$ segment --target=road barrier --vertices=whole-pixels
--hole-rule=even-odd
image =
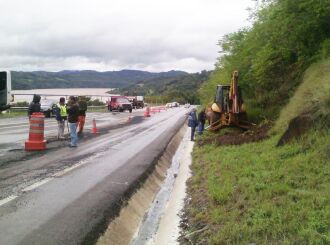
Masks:
[[[162,111],[162,110],[166,110],[166,107],[164,106],[157,106],[155,107],[151,107],[150,112],[151,113],[158,113]]]
[[[46,141],[44,138],[44,120],[45,116],[41,113],[32,113],[30,120],[29,138],[25,143],[25,150],[29,151],[40,150],[45,150],[46,148]]]

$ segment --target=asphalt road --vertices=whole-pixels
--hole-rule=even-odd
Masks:
[[[134,191],[143,177],[151,170],[155,161],[164,150],[167,144],[184,122],[187,110],[183,108],[176,108],[156,114],[135,124],[127,124],[97,137],[80,143],[78,149],[66,147],[51,151],[44,155],[39,155],[26,161],[8,164],[0,170],[0,244],[92,244],[107,226],[109,220],[117,214],[124,199]]]
[[[20,117],[16,118],[8,118],[0,120],[0,156],[11,150],[15,149],[19,149],[24,147],[24,142],[28,139],[29,131],[29,122],[28,117]],[[103,113],[99,112],[92,112],[87,114],[85,125],[85,130],[89,131],[92,126],[92,120],[95,119],[98,127],[102,127],[120,123],[122,121],[128,119],[128,112],[119,113],[117,112],[110,113],[110,112]],[[44,133],[46,138],[52,138],[57,136],[57,121],[53,118],[45,118],[45,131]],[[141,110],[133,110],[132,116],[141,114]],[[65,133],[68,131],[65,129]]]

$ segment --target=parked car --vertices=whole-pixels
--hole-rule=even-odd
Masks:
[[[170,102],[172,103],[168,103],[165,105],[167,108],[178,107],[179,105],[179,103],[177,102]]]
[[[172,107],[179,107],[181,105],[177,102],[172,102]]]
[[[56,102],[57,101],[53,100],[44,99],[40,101],[41,107],[41,112],[44,113],[45,117],[50,117],[55,116]]]
[[[127,110],[130,112],[132,112],[132,105],[129,101],[127,97],[123,96],[111,96],[110,100],[107,102],[108,106],[108,110],[110,111],[117,110],[121,112]]]

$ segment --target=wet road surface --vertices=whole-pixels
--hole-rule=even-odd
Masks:
[[[156,114],[138,124],[132,124],[113,130],[92,140],[81,143],[77,149],[67,148],[59,149],[26,161],[14,163],[0,169],[0,244],[69,244],[92,243],[106,227],[110,218],[117,214],[124,197],[134,191],[142,177],[152,168],[152,164],[158,157],[185,120],[187,111],[183,108],[178,108]]]
[[[29,129],[29,122],[28,117],[20,117],[16,118],[8,118],[0,120],[0,156],[11,150],[15,149],[19,149],[24,147],[24,142],[28,139]],[[89,131],[92,127],[92,120],[95,119],[98,127],[102,127],[110,125],[117,124],[124,120],[128,119],[128,112],[124,112],[120,113],[116,112],[107,112],[103,113],[99,112],[90,112],[92,113],[87,113],[85,125],[85,130]],[[55,118],[45,118],[45,138],[53,138],[57,136],[58,127],[57,122]],[[135,110],[132,112],[132,116],[139,115],[141,114],[141,110]],[[65,133],[68,133],[67,129],[67,125],[65,125]]]

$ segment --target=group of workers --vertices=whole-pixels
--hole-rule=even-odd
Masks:
[[[58,139],[64,139],[65,122],[67,119],[68,125],[68,129],[70,132],[71,142],[70,147],[77,147],[78,139],[78,134],[82,134],[85,122],[87,107],[87,103],[84,97],[80,96],[78,101],[75,96],[70,96],[67,104],[65,104],[65,98],[61,97],[57,106],[55,116],[56,114],[56,119],[58,123]]]
[[[198,113],[198,117],[197,118],[196,112],[196,108],[193,108],[189,114],[188,117],[188,127],[192,128],[191,129],[191,141],[194,141],[195,131],[196,131],[196,127],[198,127],[198,133],[200,136],[203,132],[206,119],[206,114],[204,109],[203,109]]]
[[[58,124],[58,139],[65,139],[64,135],[65,125],[66,120],[68,124],[68,129],[70,133],[71,142],[69,146],[72,147],[77,147],[78,139],[78,134],[82,134],[85,122],[87,107],[87,103],[84,96],[79,96],[78,101],[77,98],[78,97],[70,96],[67,105],[65,102],[65,98],[61,97],[56,107],[55,113]],[[188,125],[191,129],[191,141],[194,141],[196,127],[198,127],[198,134],[202,134],[204,130],[204,127],[206,119],[206,115],[204,110],[200,111],[197,118],[195,107],[193,108],[188,117]],[[35,112],[40,112],[40,95],[34,95],[33,100],[29,105],[28,114],[30,116]]]
[[[58,125],[58,139],[65,139],[64,135],[65,125],[66,120],[68,128],[70,135],[71,141],[69,147],[77,147],[78,143],[78,134],[82,134],[85,122],[87,108],[87,104],[86,100],[84,96],[75,97],[70,95],[67,105],[65,102],[65,98],[61,97],[55,109],[55,114]],[[40,99],[40,95],[34,95],[33,100],[30,104],[28,109],[28,113],[29,117],[35,112],[40,112],[41,110]]]

